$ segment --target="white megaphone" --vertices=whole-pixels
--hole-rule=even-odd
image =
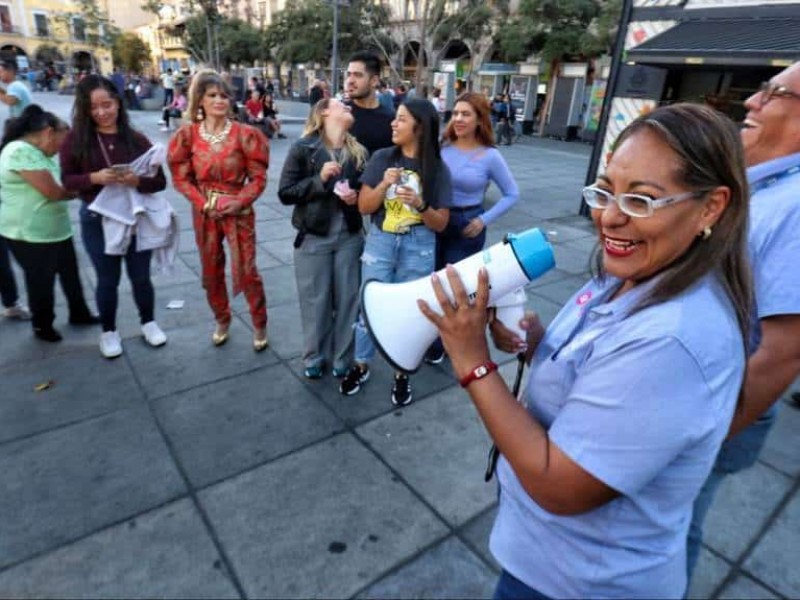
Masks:
[[[441,308],[437,300],[429,276],[413,281],[395,284],[371,280],[364,283],[361,292],[361,306],[365,323],[379,351],[395,369],[406,372],[415,372],[419,367],[425,352],[438,335],[436,327],[422,314],[417,305],[417,299],[425,300],[434,311],[441,314]],[[478,272],[482,266],[488,270],[490,288],[489,305],[496,307],[498,300],[548,271],[555,265],[553,250],[543,233],[537,227],[518,234],[508,234],[505,240],[460,261],[454,265],[469,296],[473,298],[477,290]],[[452,301],[453,295],[443,269],[439,274],[444,290]],[[518,327],[519,319],[506,315],[505,325]]]
[[[520,287],[499,299],[494,303],[496,309],[495,318],[501,322],[505,327],[518,335],[524,342],[527,338],[527,332],[520,327],[519,323],[524,316],[527,297],[524,288]]]

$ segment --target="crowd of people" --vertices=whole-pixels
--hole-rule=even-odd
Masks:
[[[394,110],[379,98],[381,64],[376,55],[361,51],[350,58],[345,78],[346,102],[324,94],[314,102],[301,137],[292,144],[276,189],[280,202],[293,207],[294,267],[300,305],[305,378],[317,381],[330,367],[342,395],[353,396],[367,387],[375,346],[358,311],[360,281],[406,282],[443,269],[453,295],[446,294],[439,275],[431,276],[439,307],[418,305],[441,335],[424,359],[433,365],[447,358],[501,454],[496,469],[501,499],[489,546],[502,569],[495,598],[630,597],[682,598],[696,563],[704,517],[723,478],[754,463],[776,414],[777,401],[800,373],[800,237],[800,62],[777,74],[745,103],[748,113],[741,133],[728,118],[708,107],[683,103],[661,107],[634,120],[614,142],[604,171],[583,191],[599,240],[594,276],[570,298],[546,330],[532,312],[517,325],[527,333],[523,340],[488,307],[490,281],[484,269],[479,273],[477,295],[470,297],[452,264],[484,248],[487,228],[519,201],[519,187],[497,147],[492,106],[483,94],[460,94],[443,133],[437,105],[421,97],[405,97]],[[122,96],[112,81],[92,74],[77,85],[72,127],[8,90],[0,98],[15,111],[0,145],[0,237],[23,267],[35,336],[54,343],[62,336],[53,328],[54,278],[61,279],[72,323],[102,325],[100,351],[110,359],[123,353],[115,321],[121,262],[125,261],[146,342],[156,348],[168,340],[155,321],[150,265],[154,252],[130,238],[123,252],[109,254],[111,230],[95,207],[99,196],[122,185],[146,197],[156,195],[167,185],[157,148],[130,125]],[[172,136],[165,154],[175,188],[190,202],[204,290],[215,322],[210,342],[219,347],[228,341],[231,313],[225,278],[225,241],[230,258],[234,295],[243,292],[249,304],[255,352],[268,347],[266,296],[256,264],[255,203],[265,188],[269,149],[263,94],[253,90],[250,125],[235,119],[232,89],[222,75],[211,71],[195,74],[186,101],[187,122]],[[66,202],[80,198],[82,239],[97,273],[96,318],[82,296]],[[509,390],[490,357],[489,339],[501,350],[522,354],[530,369],[519,398]],[[408,373],[396,372],[389,398],[396,407],[408,405],[414,397]],[[22,317],[18,295],[9,293],[9,270],[0,262],[0,287],[7,316]],[[502,196],[490,209],[483,199],[491,183]]]

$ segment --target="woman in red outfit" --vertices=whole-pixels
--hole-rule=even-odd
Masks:
[[[180,128],[169,142],[168,160],[175,188],[193,204],[193,223],[202,265],[202,279],[209,303],[216,320],[216,327],[211,339],[217,347],[227,342],[231,313],[225,280],[223,240],[227,240],[231,256],[234,295],[243,291],[249,305],[254,331],[253,346],[256,351],[263,351],[268,345],[266,300],[262,281],[255,264],[256,244],[253,204],[265,188],[269,154],[267,138],[255,128],[232,120],[232,94],[228,85],[215,71],[204,71],[195,76],[190,89],[188,112],[193,122]]]

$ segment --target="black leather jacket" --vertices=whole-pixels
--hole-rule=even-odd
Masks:
[[[283,166],[279,184],[278,197],[283,205],[293,205],[292,223],[299,233],[294,247],[299,246],[305,233],[323,236],[328,234],[333,212],[340,209],[343,213],[348,232],[355,233],[362,229],[362,218],[357,206],[345,205],[333,191],[336,181],[332,178],[323,184],[319,174],[324,163],[330,161],[331,157],[318,135],[301,138],[293,144]],[[347,161],[343,166],[342,176],[338,179],[347,179],[352,189],[359,189],[361,185],[359,181],[363,169],[357,169],[353,161]]]

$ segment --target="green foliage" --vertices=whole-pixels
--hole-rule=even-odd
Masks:
[[[264,43],[269,55],[279,61],[292,63],[327,62],[332,56],[333,10],[330,3],[320,0],[299,0],[288,5],[264,33]],[[339,37],[339,52],[342,57],[361,49],[370,49],[394,51],[394,43],[385,31],[389,15],[387,7],[367,0],[350,0],[349,6],[340,6]]]
[[[621,0],[522,0],[517,16],[499,27],[496,33],[496,39],[506,60],[514,62],[522,59],[537,52],[546,62],[575,58],[591,58],[609,50],[621,9]]]
[[[112,55],[115,66],[120,67],[126,71],[141,72],[146,64],[150,62],[150,50],[148,45],[136,35],[130,32],[124,32],[117,36],[112,47]]]
[[[263,42],[260,31],[255,27],[239,19],[232,19],[221,15],[213,14],[210,19],[208,14],[204,12],[195,15],[186,20],[183,24],[171,30],[170,33],[183,36],[183,41],[187,50],[199,60],[208,64],[213,64],[215,57],[214,49],[209,54],[208,39],[208,24],[212,29],[212,39],[219,43],[219,57],[223,67],[227,67],[233,64],[251,64],[254,60],[261,59],[264,53]]]
[[[469,0],[464,2],[458,11],[450,15],[442,14],[433,16],[439,19],[438,26],[434,31],[434,46],[444,48],[451,39],[459,39],[465,42],[471,42],[476,41],[491,33],[493,20],[495,14],[493,8],[483,0]]]

